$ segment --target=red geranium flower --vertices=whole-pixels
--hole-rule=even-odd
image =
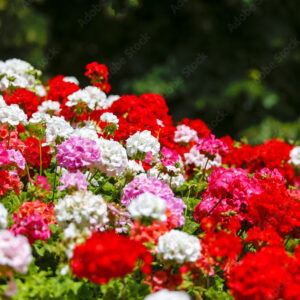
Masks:
[[[149,274],[151,270],[152,257],[145,247],[140,242],[133,240],[126,236],[119,235],[113,231],[109,231],[101,233],[94,232],[90,238],[83,244],[76,246],[73,257],[71,261],[71,267],[74,274],[79,278],[87,277],[91,281],[99,284],[106,283],[112,278],[125,277],[128,273],[132,272],[138,260],[142,260],[142,273]]]

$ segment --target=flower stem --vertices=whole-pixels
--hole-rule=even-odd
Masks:
[[[39,145],[40,159],[40,175],[42,175],[42,151],[41,142],[39,139]]]
[[[207,214],[207,218],[211,213],[219,204],[223,199],[221,198],[212,208]]]
[[[209,160],[209,159],[208,157],[204,166],[203,171],[201,175],[200,182],[201,183],[204,177],[206,168],[208,164]]]
[[[56,187],[56,183],[57,169],[57,162],[54,169],[54,177],[53,188],[52,201],[53,203],[55,195]]]
[[[8,139],[7,148],[8,150],[10,146],[10,145],[11,131],[9,131]]]

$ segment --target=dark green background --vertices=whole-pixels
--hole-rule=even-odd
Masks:
[[[83,86],[88,83],[83,75],[86,64],[94,60],[108,65],[111,72],[112,93],[117,94],[154,92],[164,94],[176,122],[183,117],[202,118],[218,136],[230,134],[236,138],[247,137],[251,143],[259,143],[268,138],[279,136],[288,140],[300,138],[299,100],[300,84],[300,3],[296,0],[283,1],[277,0],[226,0],[222,1],[206,0],[131,0],[126,1],[50,0],[0,0],[0,54],[2,60],[13,57],[25,59],[43,71],[45,79],[58,73],[77,76]]]

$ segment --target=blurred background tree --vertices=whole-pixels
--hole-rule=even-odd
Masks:
[[[300,6],[297,0],[282,1],[250,0],[173,0],[169,1],[155,0],[95,0],[0,0],[0,29],[1,41],[0,54],[2,60],[13,57],[25,59],[43,71],[45,79],[58,74],[73,75],[79,79],[82,85],[88,84],[83,75],[86,64],[92,61],[108,64],[111,74],[112,94],[143,93],[153,92],[162,94],[166,98],[175,121],[185,117],[203,119],[218,136],[229,134],[236,138],[246,137],[252,144],[260,143],[265,139],[278,136],[287,140],[300,139],[299,99],[300,59],[300,20],[298,16]]]

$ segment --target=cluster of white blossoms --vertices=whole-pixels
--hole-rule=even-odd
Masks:
[[[166,214],[166,207],[165,200],[151,193],[147,192],[141,194],[131,201],[129,207],[128,205],[128,210],[130,214],[133,219],[140,219],[144,217],[151,218],[160,221],[164,221],[167,219]]]
[[[300,168],[300,146],[297,146],[295,147],[291,150],[290,155],[291,159],[290,159],[289,163],[291,163],[297,167]]]
[[[197,141],[198,139],[198,135],[196,131],[192,129],[188,126],[184,125],[178,125],[174,135],[174,141],[177,143],[188,143],[192,141]]]
[[[101,120],[102,121],[108,123],[118,124],[119,123],[119,119],[112,113],[106,112],[108,113],[103,113],[100,118]]]
[[[180,264],[187,262],[195,262],[200,256],[201,247],[200,242],[198,238],[192,235],[190,235],[185,232],[177,230],[171,230],[159,238],[158,245],[156,249],[159,257],[165,260],[173,260]]]
[[[26,125],[27,123],[27,116],[21,108],[16,104],[13,104],[9,105],[1,106],[0,111],[0,123],[4,124],[6,123],[12,126],[16,126],[20,124]]]
[[[0,229],[5,229],[7,226],[7,221],[8,213],[6,209],[2,203],[0,203]]]
[[[97,133],[100,129],[94,122],[90,121],[89,121],[85,123],[85,126],[81,127],[75,128],[72,134],[70,135],[80,137],[96,141],[99,139]]]
[[[128,160],[128,165],[125,171],[123,172],[129,172],[133,174],[131,175],[137,175],[141,173],[145,173],[145,171],[143,167],[141,162],[138,163],[134,160]]]
[[[36,112],[34,113],[33,113],[31,117],[28,122],[28,123],[35,124],[45,124],[49,121],[51,120],[51,115],[47,114],[49,113]]]
[[[0,61],[0,91],[5,91],[11,87],[32,88],[36,85],[36,75],[40,76],[41,72],[34,69],[32,65],[27,62],[15,58],[4,61]]]
[[[26,237],[22,235],[18,235],[16,236],[11,232],[7,230],[0,230],[0,266],[5,266],[13,269],[21,273],[25,274],[28,270],[28,266],[32,260],[31,248],[28,241]]]
[[[74,193],[66,195],[63,199],[59,199],[58,203],[55,206],[56,219],[58,223],[61,227],[65,229],[70,228],[70,223],[73,228],[81,229],[86,228],[93,229],[103,225],[108,222],[107,213],[107,206],[104,200],[101,195],[95,195],[90,191],[78,191]]]
[[[186,165],[193,165],[198,168],[206,169],[210,169],[212,167],[218,167],[222,165],[222,159],[220,155],[218,154],[216,154],[214,159],[212,160],[208,159],[205,155],[200,153],[199,150],[196,149],[196,146],[193,146],[190,151],[191,152],[187,153],[184,154],[185,162]]]
[[[74,129],[72,127],[69,122],[68,122],[62,117],[61,117],[54,116],[47,120],[46,125],[46,139],[47,143],[52,144],[54,144],[57,138],[59,138],[64,140],[70,138],[72,134]]]
[[[158,178],[158,179],[162,180],[167,183],[170,187],[175,189],[181,187],[183,184],[185,180],[183,175],[181,169],[177,168],[174,166],[167,166],[167,170],[171,172],[167,173],[164,173],[159,171],[159,169],[155,166],[151,168],[150,168],[147,173],[149,176]],[[170,173],[173,173],[177,175],[172,176],[168,174]]]
[[[185,292],[181,291],[171,291],[164,289],[161,290],[155,293],[149,295],[144,298],[144,300],[189,300],[191,299],[189,295]]]
[[[160,150],[160,144],[158,140],[154,137],[152,136],[150,131],[146,130],[145,131],[139,132],[139,131],[134,134],[127,139],[126,144],[127,152],[130,157],[134,157],[138,154],[141,153],[146,154],[151,151],[152,152],[152,156],[157,156]]]
[[[99,162],[96,166],[101,171],[105,173],[109,176],[121,175],[128,166],[128,160],[125,148],[121,144],[117,142],[112,140],[108,140],[101,138],[97,140],[97,143],[100,148],[101,158]]]
[[[47,101],[42,102],[42,104],[38,106],[38,112],[43,113],[57,114],[58,113],[60,109],[60,105],[59,102],[49,100]]]
[[[93,86],[87,86],[86,88],[79,90],[68,96],[68,101],[66,102],[66,106],[72,107],[77,105],[82,102],[85,103],[90,110],[99,109],[103,109],[107,108],[107,95],[98,88]]]

